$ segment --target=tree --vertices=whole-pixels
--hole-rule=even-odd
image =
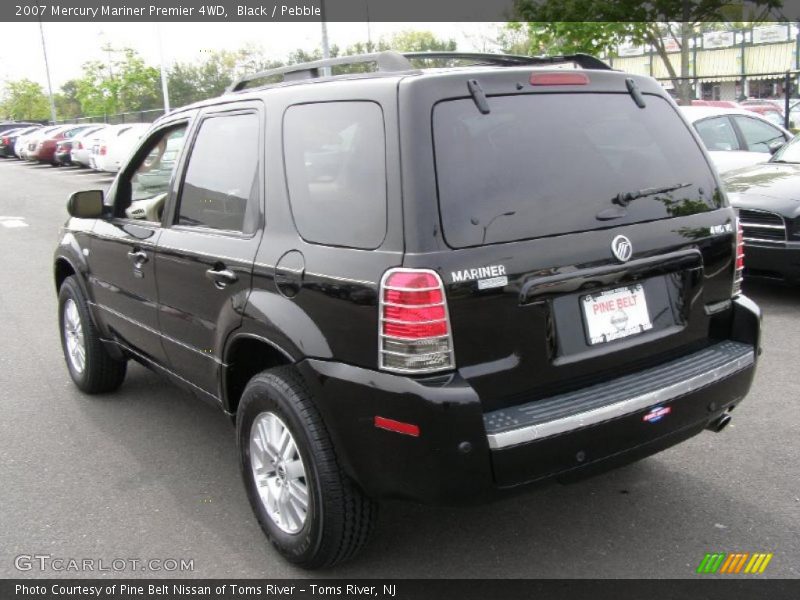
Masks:
[[[91,115],[112,114],[153,109],[162,106],[159,70],[146,64],[136,51],[130,48],[116,49],[106,45],[103,49],[108,53],[108,61],[90,61],[83,65],[84,76],[75,82],[76,96],[80,102],[83,113]]]
[[[403,52],[447,51],[455,51],[457,47],[456,41],[452,39],[444,40],[438,39],[431,31],[416,31],[408,30],[396,33],[389,38],[385,43],[387,49],[391,49]]]
[[[652,46],[662,61],[681,99],[690,100],[689,69],[690,38],[703,23],[729,21],[736,16],[742,18],[744,9],[731,8],[731,0],[650,0],[646,4],[636,0],[516,0],[516,14],[525,23],[532,45],[544,45],[547,51],[563,52],[578,51],[592,53],[606,52],[613,55],[620,42],[627,41],[637,45],[648,44]],[[770,11],[782,6],[783,0],[754,0],[750,3],[755,11],[747,16],[752,20],[760,20]],[[666,41],[669,37],[680,47],[680,66],[678,71],[669,59]],[[589,16],[596,21],[588,23],[583,21]]]
[[[82,115],[82,109],[78,93],[78,80],[69,80],[61,86],[60,92],[54,95],[54,100],[56,107],[56,112],[59,119],[72,119]]]
[[[249,45],[236,51],[211,51],[202,62],[186,63],[175,63],[168,73],[168,87],[172,106],[180,106],[222,94],[235,78],[245,74],[282,66],[283,62],[266,59],[260,50]]]
[[[50,116],[50,109],[48,100],[41,85],[28,79],[19,80],[6,82],[0,107],[0,113],[14,120],[48,120]]]

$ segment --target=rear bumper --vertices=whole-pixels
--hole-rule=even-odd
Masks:
[[[796,285],[800,284],[800,242],[789,242],[763,243],[755,244],[751,242],[745,242],[745,277],[754,278],[780,280],[790,284]]]
[[[71,163],[71,151],[63,151],[61,152],[56,152],[54,156],[57,163],[63,164],[67,164]]]
[[[574,398],[551,398],[528,404],[536,419],[526,423],[520,406],[504,415],[483,413],[481,401],[474,389],[457,374],[421,380],[326,361],[304,360],[299,366],[313,393],[331,435],[343,468],[370,496],[403,498],[426,503],[454,504],[487,500],[513,487],[554,478],[579,477],[625,463],[659,451],[702,431],[741,401],[749,390],[755,371],[759,334],[760,315],[756,306],[746,298],[735,299],[731,316],[732,341],[716,344],[717,358],[710,361],[708,348],[674,363],[687,374],[673,374],[670,379],[654,380],[645,372],[603,383],[576,402]],[[376,415],[419,426],[418,438],[374,427]],[[649,374],[664,377],[664,364]],[[654,406],[661,409],[661,419],[651,418]]]

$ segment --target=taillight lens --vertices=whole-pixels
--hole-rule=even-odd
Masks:
[[[735,267],[732,294],[733,296],[740,295],[743,277],[745,252],[744,247],[743,228],[737,216],[736,222],[737,226],[736,232],[735,257]]]
[[[428,270],[390,269],[382,278],[380,293],[380,318],[379,359],[380,369],[405,373],[420,374],[453,369],[455,366],[450,322],[442,281],[436,272]]]
[[[107,147],[104,145],[100,147],[99,152],[100,155],[106,155],[107,151]]]
[[[83,149],[83,147],[82,142],[78,141],[77,144],[76,149]]]

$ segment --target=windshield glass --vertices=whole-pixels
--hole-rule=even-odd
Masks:
[[[791,140],[778,151],[773,158],[773,162],[781,162],[800,163],[800,143],[798,143],[798,137],[796,137]]]
[[[452,248],[511,241],[693,214],[717,207],[721,201],[712,174],[701,149],[672,106],[665,99],[648,95],[646,108],[640,110],[629,94],[543,93],[489,98],[490,114],[481,114],[471,99],[444,101],[434,107],[433,124],[439,200],[445,238]],[[598,219],[618,195],[649,189],[670,187],[686,182],[687,186],[638,198],[612,220]]]

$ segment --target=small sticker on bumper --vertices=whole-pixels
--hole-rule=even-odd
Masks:
[[[651,423],[654,423],[660,420],[665,416],[671,413],[671,406],[663,407],[659,406],[655,407],[643,416],[643,421]]]

